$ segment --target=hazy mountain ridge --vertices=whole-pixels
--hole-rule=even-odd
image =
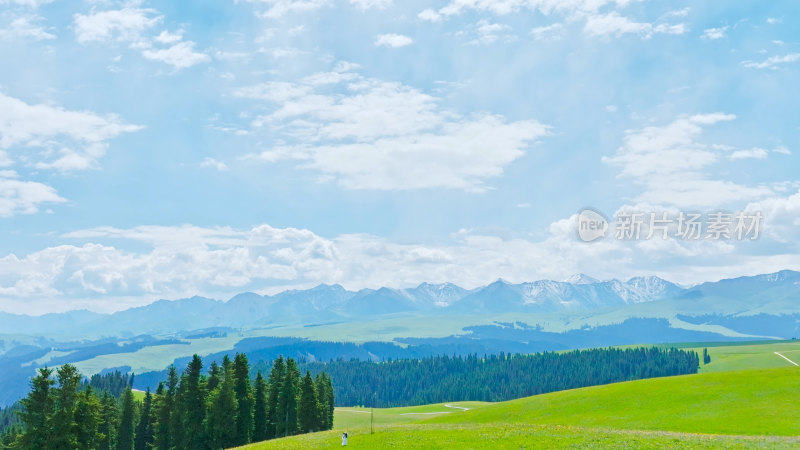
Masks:
[[[217,327],[248,328],[325,323],[404,313],[469,314],[527,312],[589,311],[602,308],[612,308],[676,298],[700,303],[705,298],[730,298],[732,303],[740,299],[754,309],[751,298],[775,302],[785,302],[800,297],[800,272],[788,271],[703,283],[687,289],[656,276],[634,277],[625,282],[616,279],[599,281],[582,274],[570,277],[571,282],[546,280],[514,284],[501,279],[480,288],[469,290],[450,283],[435,284],[423,283],[416,287],[404,289],[381,288],[350,291],[339,285],[321,285],[305,290],[290,290],[271,295],[240,293],[226,302],[197,296],[173,301],[163,300],[111,314],[103,314],[80,310],[40,316],[29,316],[0,313],[0,320],[4,325],[3,333],[54,336],[74,335],[109,336],[133,336],[143,334],[160,334]]]

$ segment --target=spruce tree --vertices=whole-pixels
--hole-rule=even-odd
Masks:
[[[153,447],[154,441],[154,421],[152,403],[152,395],[148,386],[142,406],[138,424],[136,430],[134,444],[134,450],[147,450]]]
[[[175,376],[175,380],[174,385],[171,379],[167,379],[171,398],[170,413],[170,446],[179,449],[185,447],[186,437],[185,432],[186,428],[185,423],[185,393],[186,389],[185,374],[178,378],[176,369]]]
[[[55,382],[51,377],[52,369],[44,367],[39,369],[38,373],[30,382],[31,390],[26,398],[22,400],[23,410],[20,415],[25,430],[20,439],[22,448],[44,449],[50,447],[52,434],[53,395],[51,391]]]
[[[209,393],[218,387],[222,377],[222,368],[218,365],[216,361],[212,361],[210,365],[209,371],[209,375],[206,384],[206,388]]]
[[[234,387],[234,378],[231,370],[226,373],[222,373],[219,385],[211,394],[209,400],[209,410],[206,420],[206,431],[209,445],[213,449],[235,446],[237,442],[237,425],[235,419],[237,416],[237,404]]]
[[[318,431],[323,428],[320,425],[320,406],[316,387],[309,371],[307,371],[300,384],[300,395],[297,410],[299,431],[303,433]]]
[[[299,371],[295,362],[292,358],[288,358],[286,362],[286,370],[282,381],[280,385],[280,391],[278,395],[278,402],[276,414],[277,423],[276,430],[278,436],[287,436],[295,434],[297,430],[297,405],[299,393],[299,384],[300,380]]]
[[[267,408],[267,439],[278,437],[277,427],[281,422],[278,416],[278,408],[281,385],[285,376],[286,366],[283,357],[281,356],[273,362],[273,366],[270,373],[268,383]]]
[[[59,387],[54,390],[54,413],[52,421],[52,427],[53,437],[49,448],[60,449],[72,449],[77,447],[77,424],[75,420],[78,396],[78,389],[80,385],[81,376],[76,367],[69,364],[65,364],[58,369],[57,376]]]
[[[83,450],[90,450],[97,447],[101,436],[99,431],[100,423],[102,419],[102,406],[99,399],[95,394],[91,386],[87,386],[85,390],[79,394],[77,404],[75,415],[75,419],[77,424],[76,434],[77,448]]]
[[[154,433],[154,448],[160,450],[168,450],[170,447],[170,414],[171,404],[169,395],[165,387],[163,381],[158,385],[154,402],[154,416],[155,420]]]
[[[133,396],[130,386],[123,393],[121,399],[122,408],[121,409],[120,421],[117,436],[117,450],[132,450],[134,443],[134,405]]]
[[[267,384],[262,375],[259,371],[255,380],[254,399],[254,423],[253,442],[259,442],[267,439],[267,426],[268,422],[267,411]]]
[[[185,416],[183,433],[184,439],[179,446],[191,449],[199,449],[203,448],[204,436],[204,424],[206,405],[206,400],[201,372],[203,367],[202,362],[199,356],[195,354],[188,365],[181,382],[181,413]]]
[[[119,410],[116,399],[107,391],[104,391],[100,400],[101,406],[101,418],[99,428],[99,442],[97,448],[100,450],[111,450],[115,448],[116,440],[116,434],[119,421]]]
[[[253,399],[252,388],[249,376],[249,364],[246,355],[242,353],[236,353],[233,365],[234,387],[237,404],[237,414],[236,418],[237,436],[237,445],[243,445],[251,442],[253,427]]]
[[[332,384],[330,378],[325,372],[320,372],[315,378],[315,382],[319,399],[320,409],[320,424],[323,430],[330,430],[333,426],[334,400],[334,396]]]

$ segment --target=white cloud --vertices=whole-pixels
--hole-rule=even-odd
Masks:
[[[350,81],[344,93],[335,94],[319,92],[314,84],[275,82],[242,88],[235,91],[236,95],[275,103],[273,112],[255,119],[253,125],[258,128],[267,127],[283,139],[295,140],[300,143],[276,145],[259,154],[249,156],[263,161],[294,160],[301,162],[299,167],[319,171],[325,179],[334,180],[344,187],[352,189],[403,190],[441,187],[477,191],[487,190],[486,180],[501,175],[505,166],[522,156],[529,145],[548,133],[548,127],[534,120],[508,122],[499,116],[488,114],[463,117],[438,107],[439,99],[402,84],[358,77]]]
[[[768,155],[767,150],[760,148],[751,148],[753,149],[741,150],[737,150],[733,152],[730,156],[731,160],[748,159],[766,159]]]
[[[790,150],[784,146],[780,146],[772,150],[772,152],[786,155],[790,155],[792,154]]]
[[[771,25],[779,23],[780,23],[784,20],[781,18],[775,18],[771,17],[766,19],[766,22]]]
[[[227,165],[223,162],[210,157],[205,157],[201,163],[200,162],[201,167],[206,167],[213,168],[221,172],[228,171],[229,169]]]
[[[0,149],[11,150],[28,153],[38,150],[35,167],[40,168],[49,168],[65,171],[83,170],[96,167],[96,162],[106,153],[107,141],[122,134],[140,130],[141,126],[126,124],[114,115],[103,117],[90,112],[69,111],[59,107],[41,104],[32,105],[0,93]],[[26,156],[26,160],[35,160],[29,156]]]
[[[158,298],[179,298],[197,294],[226,299],[238,292],[323,283],[340,283],[349,289],[415,286],[422,282],[452,282],[471,289],[501,278],[514,282],[564,278],[572,273],[587,272],[599,278],[654,274],[679,282],[688,283],[730,276],[799,268],[797,255],[788,252],[770,256],[756,256],[739,253],[736,246],[705,241],[687,243],[670,240],[655,247],[607,238],[588,245],[574,237],[575,217],[555,221],[540,242],[517,237],[506,238],[463,230],[454,233],[448,241],[435,244],[401,243],[370,235],[348,234],[325,238],[309,230],[262,225],[247,229],[224,227],[206,228],[188,225],[177,227],[143,226],[127,229],[102,227],[68,233],[62,237],[75,244],[44,248],[19,257],[11,253],[0,259],[0,305],[7,309],[21,309],[27,312],[41,312],[39,304],[49,304],[48,299],[58,299],[61,310],[79,305],[108,310],[131,306],[127,299],[143,304]],[[800,195],[758,206],[772,217],[797,217]],[[678,255],[680,263],[664,266],[658,258],[664,253],[663,246],[671,246],[670,254]],[[135,252],[121,249],[132,242]]]
[[[774,56],[760,62],[750,61],[743,61],[742,63],[743,67],[759,69],[770,68],[776,68],[777,65],[783,64],[790,63],[800,60],[800,53],[792,53],[782,56]]]
[[[725,33],[730,26],[726,26],[722,27],[705,29],[704,32],[703,37],[707,39],[713,40],[720,39],[725,37]]]
[[[413,40],[409,37],[404,35],[394,34],[382,34],[377,36],[374,45],[377,46],[382,46],[396,48],[403,47],[412,44]]]
[[[46,31],[45,28],[35,24],[34,22],[41,20],[41,17],[18,17],[11,21],[7,28],[0,29],[0,39],[12,40],[14,39],[33,40],[35,41],[55,39],[56,36]]]
[[[114,39],[122,41],[138,41],[141,37],[143,32],[161,22],[164,17],[156,15],[156,11],[152,9],[132,8],[128,7],[122,9],[97,12],[92,12],[86,15],[78,14],[74,15],[74,25],[77,41],[83,43],[93,41],[106,41]]]
[[[502,37],[507,41],[514,40],[516,36],[506,33],[506,31],[511,29],[508,25],[497,23],[493,23],[485,19],[480,19],[475,26],[475,30],[478,36],[475,40],[470,41],[470,44],[482,44],[484,45],[493,43]]]
[[[114,40],[128,43],[132,49],[139,50],[144,58],[162,62],[172,66],[177,70],[187,68],[197,64],[208,62],[212,59],[205,53],[195,51],[193,41],[183,41],[183,30],[174,33],[164,30],[154,36],[146,32],[163,21],[163,17],[156,10],[131,7],[127,7],[119,10],[93,11],[88,15],[75,14],[74,19],[74,24],[77,41],[83,43],[94,41],[106,42]],[[153,46],[162,44],[164,47]]]
[[[563,37],[565,30],[563,25],[559,23],[533,28],[530,33],[535,40],[539,40],[558,39]]]
[[[688,15],[691,10],[689,7],[687,7],[677,10],[670,11],[664,15],[666,16],[664,17],[684,17],[688,16]]]
[[[649,39],[654,34],[682,34],[686,32],[686,27],[682,24],[661,24],[654,26],[650,23],[642,22],[635,22],[625,17],[615,11],[607,14],[595,14],[588,17],[584,27],[584,32],[591,36],[621,36],[625,34],[637,34]]]
[[[267,10],[259,15],[266,18],[280,18],[287,14],[308,12],[313,11],[328,5],[331,1],[327,0],[243,0],[250,3],[263,4],[268,6]]]
[[[442,17],[439,13],[432,9],[428,8],[420,12],[417,17],[422,20],[433,22],[437,22],[441,21]]]
[[[392,4],[392,0],[349,0],[351,4],[363,10],[372,9],[370,8],[384,9],[388,7]]]
[[[194,51],[194,42],[190,41],[182,41],[167,48],[161,49],[147,49],[142,51],[142,55],[146,58],[163,62],[173,66],[177,69],[187,68],[197,64],[209,62],[211,57],[203,53]]]
[[[29,7],[33,8],[37,8],[42,5],[47,4],[52,2],[54,0],[0,0],[0,5],[8,4],[13,5]]]
[[[719,147],[706,144],[699,141],[705,127],[722,122],[734,120],[736,116],[729,114],[716,113],[690,116],[681,116],[666,126],[650,126],[628,132],[622,145],[613,157],[604,157],[602,162],[621,168],[620,176],[631,179],[644,190],[633,197],[635,201],[658,205],[672,205],[682,207],[718,207],[739,201],[757,200],[771,195],[773,191],[763,186],[744,186],[731,181],[710,178],[706,170],[720,160]]]
[[[423,10],[417,16],[422,20],[437,22],[469,11],[488,12],[500,16],[516,13],[525,10],[536,12],[546,16],[557,14],[563,16],[569,21],[585,21],[584,32],[590,36],[621,36],[625,34],[638,34],[648,38],[655,34],[684,34],[687,27],[683,24],[671,24],[663,23],[656,25],[645,22],[637,22],[622,15],[615,9],[625,7],[631,0],[576,0],[564,1],[542,0],[451,0],[448,4],[437,10],[429,8]],[[533,28],[532,33],[535,39],[542,39],[555,32],[561,33],[563,29],[556,24]],[[686,15],[687,11],[673,11],[666,17],[681,17]]]
[[[164,44],[170,44],[175,43],[181,41],[183,37],[181,32],[173,33],[167,32],[169,31],[163,30],[159,35],[154,38],[155,41]]]
[[[46,203],[64,203],[66,200],[59,196],[54,188],[41,183],[29,181],[24,181],[16,179],[16,173],[8,170],[0,171],[0,217],[7,217],[19,214],[32,214],[38,212],[41,204]]]

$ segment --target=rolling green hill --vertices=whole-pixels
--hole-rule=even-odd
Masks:
[[[784,368],[734,371],[644,380],[551,393],[497,404],[450,404],[471,409],[465,410],[438,405],[380,410],[375,415],[376,433],[369,435],[369,410],[350,408],[336,409],[336,430],[255,444],[247,448],[314,448],[340,445],[339,436],[345,427],[350,434],[350,448],[495,448],[546,447],[578,445],[584,447],[672,448],[679,447],[707,448],[800,447],[800,424],[800,405],[795,394],[800,386],[800,369],[790,365]]]

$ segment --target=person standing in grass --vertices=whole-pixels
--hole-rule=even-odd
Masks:
[[[345,430],[342,435],[342,446],[346,446],[347,444],[348,438],[348,434]]]

